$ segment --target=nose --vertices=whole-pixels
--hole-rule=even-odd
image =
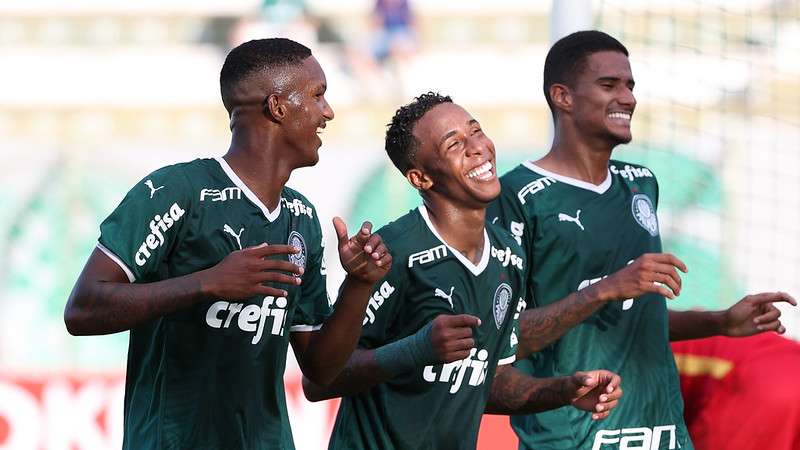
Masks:
[[[322,113],[324,118],[328,121],[333,120],[335,114],[328,102],[323,97],[323,108]]]
[[[637,102],[632,90],[628,87],[624,87],[618,101],[622,105],[627,106],[632,109],[636,107]]]
[[[489,155],[493,154],[493,142],[486,136],[481,134],[470,137],[467,142],[466,154],[468,157],[477,156]]]

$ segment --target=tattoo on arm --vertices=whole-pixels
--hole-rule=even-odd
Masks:
[[[306,397],[311,401],[319,401],[339,397],[356,395],[367,390],[376,385],[391,379],[391,375],[380,368],[374,356],[374,350],[356,349],[352,354],[338,376],[327,386],[321,386],[304,377],[303,386]]]
[[[485,413],[508,415],[534,413],[554,409],[568,404],[565,393],[566,378],[562,377],[541,379],[532,377],[510,366],[500,367],[493,381]]]
[[[520,343],[517,357],[526,357],[531,353],[541,350],[559,338],[567,331],[581,322],[599,309],[602,303],[589,298],[584,289],[571,294],[563,299],[542,307],[529,309],[520,314],[519,327],[519,333]]]

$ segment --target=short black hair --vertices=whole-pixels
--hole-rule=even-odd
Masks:
[[[238,83],[263,70],[301,64],[307,58],[312,54],[309,48],[297,42],[284,38],[268,38],[248,41],[236,47],[229,52],[222,67],[220,74],[220,87],[223,102],[228,109],[228,101],[232,90]]]
[[[413,167],[413,160],[420,143],[413,135],[413,129],[418,121],[430,110],[437,105],[445,103],[452,103],[451,97],[441,95],[435,92],[427,92],[415,98],[412,102],[399,108],[395,113],[391,122],[387,126],[385,142],[385,149],[389,157],[397,168],[404,174]]]
[[[549,92],[550,87],[554,84],[564,84],[570,86],[585,69],[587,57],[594,53],[605,51],[617,51],[629,57],[628,49],[615,38],[603,32],[595,30],[588,30],[572,33],[558,40],[550,49],[546,57],[544,68],[543,86],[544,96],[555,118],[555,110]]]

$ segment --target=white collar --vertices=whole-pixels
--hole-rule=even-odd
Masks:
[[[592,184],[584,181],[562,175],[552,172],[542,168],[531,161],[528,160],[521,163],[526,167],[532,171],[542,175],[544,175],[554,179],[557,181],[600,194],[605,193],[610,187],[612,183],[612,177],[610,172],[607,168],[607,175],[604,181],[597,185]]]
[[[431,221],[427,210],[425,206],[422,205],[417,209],[427,225],[436,238],[445,245],[468,270],[474,275],[479,275],[484,271],[488,264],[490,253],[490,248],[491,244],[484,225],[483,233],[484,239],[483,253],[480,260],[477,265],[474,264],[460,252],[449,245],[445,241],[439,234]]]
[[[280,198],[276,207],[273,211],[269,211],[267,207],[261,201],[247,186],[236,174],[226,161],[221,157],[215,157],[214,159],[218,162],[225,173],[230,179],[245,195],[253,204],[258,207],[269,222],[274,222],[279,216],[281,209],[281,203]]]

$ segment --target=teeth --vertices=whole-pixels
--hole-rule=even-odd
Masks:
[[[475,178],[490,172],[493,167],[491,162],[487,161],[481,165],[467,173],[468,178]],[[484,178],[486,177],[481,177]]]
[[[615,119],[631,120],[631,113],[625,112],[613,112],[608,114],[609,119],[610,118]]]

